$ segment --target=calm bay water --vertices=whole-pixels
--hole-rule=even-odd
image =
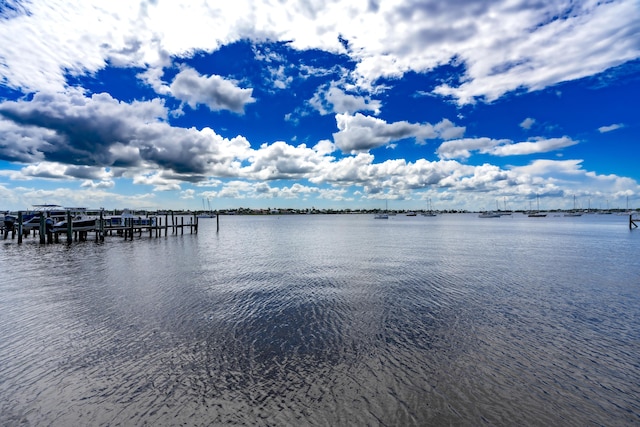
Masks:
[[[108,236],[106,242],[41,245],[32,237],[22,244],[0,240],[0,425],[389,425],[640,425],[640,230],[628,231],[628,217],[589,214],[579,218],[514,216],[483,220],[474,215],[400,216],[378,221],[367,215],[312,216],[222,217],[220,233],[215,233],[215,220],[201,220],[199,233],[127,241]]]

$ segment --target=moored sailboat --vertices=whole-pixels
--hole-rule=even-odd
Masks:
[[[429,198],[428,201],[429,206],[429,210],[427,212],[423,212],[421,215],[423,216],[434,217],[438,215],[433,211],[431,203],[431,198]]]
[[[389,202],[385,201],[385,210],[386,211],[377,213],[374,217],[374,219],[387,219],[389,218],[388,211],[388,203]]]
[[[537,211],[528,213],[528,217],[545,217],[548,215],[545,213],[541,213],[539,209],[539,197],[540,196],[536,195],[537,207]]]
[[[208,198],[207,197],[208,211],[205,210],[204,199],[202,200],[203,206],[203,212],[197,215],[198,218],[214,218],[217,216],[213,212]]]
[[[573,209],[570,211],[565,213],[564,216],[567,217],[577,217],[582,216],[582,213],[578,212],[578,211],[576,208],[576,198],[574,194],[573,201]]]
[[[485,211],[487,212],[483,212],[478,215],[479,218],[498,218],[502,216],[498,213],[491,211]]]

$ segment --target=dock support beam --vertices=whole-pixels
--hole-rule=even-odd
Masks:
[[[630,230],[638,227],[638,224],[637,226],[636,221],[640,221],[638,219],[634,219],[633,216],[633,214],[630,214],[629,217],[629,228]]]

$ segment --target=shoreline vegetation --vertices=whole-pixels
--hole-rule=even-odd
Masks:
[[[158,215],[199,215],[207,213],[212,213],[218,215],[298,215],[321,214],[378,214],[384,212],[390,214],[415,216],[413,214],[431,213],[438,214],[469,214],[487,212],[483,210],[430,210],[413,210],[357,209],[325,209],[305,208],[301,209],[291,208],[274,209],[244,208],[208,210],[154,210],[148,209],[130,210],[133,215],[145,216]],[[540,210],[549,214],[562,214],[579,212],[581,214],[640,214],[640,208],[634,209],[596,209],[584,210],[560,209]],[[86,212],[98,215],[101,211],[106,215],[118,215],[122,213],[123,209],[87,209]],[[501,215],[520,214],[531,214],[530,210],[495,210],[494,212]],[[14,212],[19,212],[0,209],[0,216]],[[20,212],[31,213],[34,209],[25,209]]]
[[[432,212],[436,214],[470,214],[484,212],[480,210],[476,211],[466,210],[396,210],[374,209],[269,209],[260,209],[240,208],[238,209],[220,210],[214,212],[220,215],[296,215],[319,214],[377,214],[383,212],[400,215],[429,213]],[[613,209],[605,210],[595,209],[580,211],[580,213],[587,214],[640,214],[640,208],[636,209]],[[503,214],[530,214],[529,210],[521,210],[505,211],[497,210],[496,213]],[[560,214],[574,212],[574,210],[554,209],[542,211],[551,214]],[[184,212],[186,214],[192,212]],[[199,211],[194,212],[199,214]]]

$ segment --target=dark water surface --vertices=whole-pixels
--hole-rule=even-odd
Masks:
[[[201,220],[200,233],[124,241],[110,236],[105,243],[39,245],[33,237],[21,245],[6,240],[0,243],[0,425],[66,426],[93,425],[363,425],[560,425],[571,426],[640,424],[640,230],[628,231],[628,217],[589,215],[577,218],[530,218],[520,214],[496,219],[480,219],[473,215],[442,215],[434,218],[397,216],[385,221],[364,215],[316,216],[222,217],[220,233],[215,233],[215,220]]]

